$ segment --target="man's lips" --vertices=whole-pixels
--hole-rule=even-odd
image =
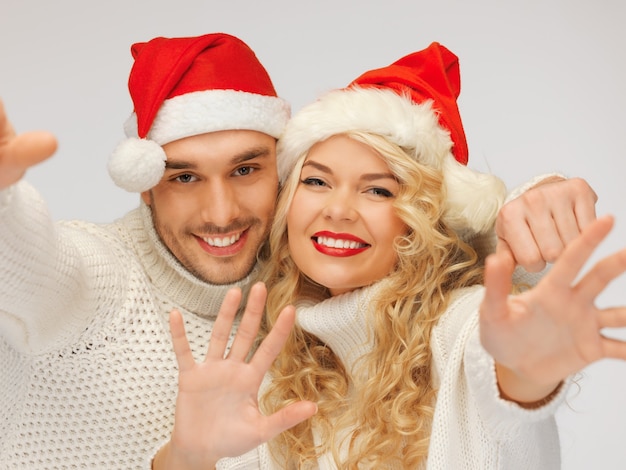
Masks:
[[[194,235],[200,246],[204,251],[214,256],[232,256],[238,253],[244,246],[248,237],[248,230],[246,230],[225,235],[202,236]]]
[[[332,256],[343,257],[353,256],[362,252],[371,246],[363,240],[351,234],[343,233],[335,233],[324,231],[315,233],[311,238],[314,246],[321,253]]]

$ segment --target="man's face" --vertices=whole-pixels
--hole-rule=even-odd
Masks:
[[[254,267],[258,249],[266,239],[274,212],[278,186],[276,163],[276,143],[273,137],[259,132],[246,130],[228,130],[188,137],[163,145],[167,158],[164,176],[157,186],[142,194],[143,201],[151,207],[155,228],[162,241],[187,270],[200,279],[213,284],[228,284],[244,278]]]

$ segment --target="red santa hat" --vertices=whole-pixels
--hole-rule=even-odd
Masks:
[[[365,72],[345,88],[331,91],[297,113],[287,125],[278,145],[278,170],[281,181],[285,180],[299,158],[316,143],[337,134],[353,131],[364,131],[379,134],[401,147],[417,161],[443,171],[447,196],[444,220],[454,229],[463,234],[483,232],[490,229],[506,195],[506,188],[502,181],[493,175],[481,173],[468,168],[468,148],[457,104],[460,88],[460,77],[458,57],[435,41],[428,48],[408,55],[386,67]]]
[[[161,146],[182,138],[214,131],[239,129],[260,131],[276,138],[280,135],[290,115],[290,105],[277,95],[269,75],[252,50],[242,40],[227,34],[215,33],[194,37],[170,38],[158,37],[149,41],[132,45],[131,50],[134,61],[128,84],[135,110],[124,125],[126,137],[118,146],[109,159],[108,170],[117,185],[131,192],[142,192],[150,189],[160,181],[165,168],[166,155]]]

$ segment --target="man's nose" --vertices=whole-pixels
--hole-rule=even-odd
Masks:
[[[209,182],[205,191],[203,191],[201,203],[202,205],[202,215],[205,221],[220,227],[226,227],[240,216],[240,206],[236,191],[228,183],[221,182]]]

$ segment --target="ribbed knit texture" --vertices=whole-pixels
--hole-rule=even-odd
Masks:
[[[234,285],[218,286],[206,284],[189,275],[161,243],[153,228],[149,209],[143,205],[112,224],[99,225],[82,222],[53,223],[37,193],[24,181],[0,193],[0,405],[0,469],[149,469],[154,452],[169,438],[173,422],[177,384],[177,367],[171,344],[167,319],[170,309],[176,306],[183,313],[189,342],[197,361],[204,358],[213,323],[225,292]],[[252,276],[237,284],[247,292]]]

